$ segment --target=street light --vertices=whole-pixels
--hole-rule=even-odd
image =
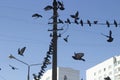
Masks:
[[[30,80],[30,67],[32,66],[43,65],[41,64],[29,64],[25,62],[18,59],[11,54],[10,54],[9,58],[12,59],[14,59],[24,64],[28,67],[28,71],[27,80]]]

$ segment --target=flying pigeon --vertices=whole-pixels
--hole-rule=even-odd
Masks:
[[[22,56],[23,56],[23,54],[25,51],[26,47],[23,47],[21,50],[19,47],[18,52],[18,54]]]
[[[107,37],[108,38],[107,42],[112,42],[114,38],[112,36],[112,31],[110,29],[109,34],[110,35],[107,35],[101,34]]]
[[[49,5],[45,7],[44,10],[47,11],[53,9],[53,7]]]
[[[36,17],[37,18],[41,17],[42,19],[42,15],[41,15],[37,13],[36,13],[32,15],[32,17]]]
[[[13,70],[16,70],[19,69],[11,65],[9,65]]]
[[[74,53],[74,56],[71,57],[76,60],[80,60],[84,61],[86,60],[82,58],[84,55],[84,53]]]
[[[65,9],[64,6],[63,2],[58,1],[58,7],[60,10],[64,10]]]
[[[79,12],[78,11],[74,14],[76,15],[69,15],[76,20],[80,19],[79,18]]]
[[[65,42],[68,42],[68,39],[69,35],[67,35],[64,39]]]

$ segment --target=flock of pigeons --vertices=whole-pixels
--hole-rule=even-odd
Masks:
[[[98,21],[94,21],[92,22],[89,20],[86,21],[88,22],[83,22],[82,18],[79,22],[78,20],[80,19],[79,16],[79,12],[78,11],[74,14],[70,15],[71,18],[73,18],[74,22],[73,21],[72,23],[68,17],[66,21],[64,21],[60,19],[59,18],[57,23],[61,23],[62,24],[66,23],[69,24],[73,23],[77,24],[81,24],[82,27],[84,24],[89,24],[87,25],[92,26],[92,24],[106,25],[108,26],[106,27],[110,27],[110,25],[115,25],[115,27],[119,27],[117,26],[120,25],[120,23],[119,25],[115,19],[113,23],[111,23],[108,21],[105,22],[107,23],[98,23]],[[112,42],[114,38],[112,36],[112,32],[110,29],[109,34],[110,35],[106,35],[102,34],[104,36],[108,38],[107,41],[108,42]],[[65,9],[64,6],[63,2],[58,1],[56,4],[58,9],[63,10]],[[49,5],[44,8],[45,11],[52,10],[53,8],[53,6]],[[41,15],[37,13],[36,13],[31,16],[37,18],[41,17],[42,19],[42,15]],[[67,42],[68,42],[68,40],[69,34],[65,39],[64,37],[64,41]],[[60,17],[57,15],[52,16],[50,19],[52,19],[56,17]],[[53,22],[51,23],[47,23],[49,24],[53,24]]]
[[[43,76],[43,72],[44,73],[46,68],[48,67],[46,66],[52,63],[50,62],[51,56],[49,56],[53,54],[53,39],[52,39],[49,46],[49,49],[46,54],[46,57],[44,57],[43,66],[42,64],[41,69],[38,73],[38,75],[34,74],[33,73],[34,80],[38,80],[42,77],[40,76]]]

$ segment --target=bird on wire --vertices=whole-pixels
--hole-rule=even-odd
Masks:
[[[110,35],[106,35],[102,34],[102,35],[107,37],[107,39],[108,37],[107,42],[112,42],[114,38],[112,36],[112,31],[110,29],[109,34]]]
[[[42,15],[41,15],[37,13],[36,13],[31,16],[37,18],[41,17],[42,19]]]
[[[90,27],[91,25],[91,24],[90,20],[87,20],[87,23]]]
[[[71,24],[70,20],[67,18],[68,19],[64,22],[70,24]]]
[[[84,55],[84,53],[75,53],[74,51],[74,56],[71,57],[76,60],[80,60],[84,61],[86,60],[82,58]]]
[[[83,23],[84,25],[82,18],[80,21],[81,26],[83,26]]]
[[[59,23],[63,23],[61,24],[65,23],[60,19],[58,19]]]
[[[12,69],[13,70],[17,70],[19,69],[11,65],[9,65]]]
[[[107,27],[110,27],[110,24],[107,20],[106,23]]]
[[[63,38],[65,42],[68,42],[68,39],[69,35],[68,35],[64,38]]]
[[[23,47],[21,50],[19,47],[18,51],[18,55],[24,56],[23,53],[25,52],[26,48],[27,47]]]
[[[118,25],[115,19],[114,22],[115,27],[119,26]]]

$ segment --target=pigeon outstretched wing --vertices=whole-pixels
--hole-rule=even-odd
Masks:
[[[22,56],[23,56],[23,54],[25,51],[26,47],[23,47],[21,50],[19,47],[18,52],[18,54]]]

